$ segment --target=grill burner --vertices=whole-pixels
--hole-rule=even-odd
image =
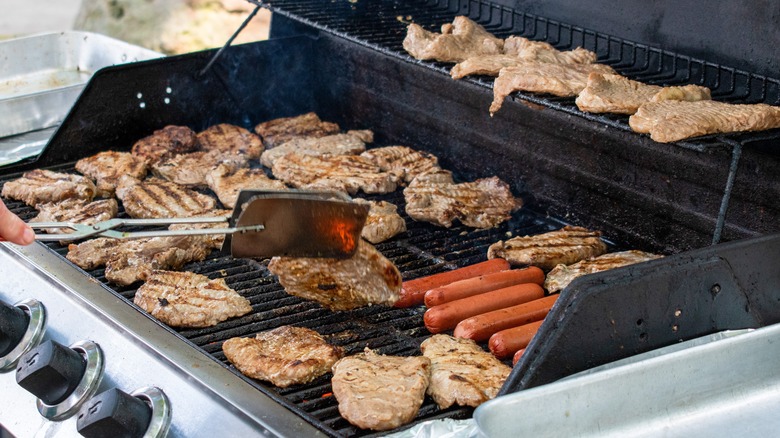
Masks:
[[[364,436],[372,433],[354,427],[339,415],[336,401],[331,392],[329,373],[308,384],[282,389],[245,377],[229,363],[222,352],[222,342],[232,337],[247,336],[284,325],[298,325],[316,330],[332,343],[344,347],[348,355],[357,353],[368,347],[382,354],[397,355],[419,355],[419,345],[429,334],[422,321],[423,308],[400,309],[376,306],[342,312],[333,312],[323,308],[319,304],[288,295],[267,268],[268,260],[235,259],[221,252],[214,252],[204,261],[185,265],[183,269],[215,278],[224,278],[228,285],[250,301],[254,310],[246,316],[229,320],[212,327],[201,329],[172,329],[149,317],[168,330],[175,332],[188,343],[214,358],[241,378],[319,427],[326,433],[335,436]],[[536,234],[560,228],[564,223],[523,208],[515,213],[511,220],[494,229],[476,230],[460,225],[447,229],[411,220],[404,212],[404,198],[400,189],[390,194],[365,196],[369,199],[389,201],[399,206],[399,211],[407,222],[408,231],[388,241],[375,245],[380,252],[395,263],[405,279],[419,277],[486,260],[487,246],[498,240],[517,235]],[[455,407],[442,411],[427,397],[420,410],[419,419],[450,418],[469,418],[472,408]],[[106,281],[103,268],[87,272],[139,311],[145,313],[131,302],[138,286],[118,287]],[[38,213],[34,209],[18,201],[4,200],[10,210],[27,221]],[[63,257],[67,254],[67,247],[50,241],[46,246]],[[56,166],[50,170],[74,172],[72,164]],[[11,175],[0,181],[0,190],[5,182],[20,175]],[[127,217],[126,213],[120,209],[119,217]]]

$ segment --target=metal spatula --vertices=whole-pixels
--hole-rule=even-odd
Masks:
[[[36,234],[36,239],[42,241],[65,241],[78,240],[90,237],[104,237],[122,239],[198,235],[226,234],[223,250],[229,248],[232,256],[253,258],[277,256],[304,257],[349,257],[356,251],[362,229],[368,213],[369,206],[352,202],[345,194],[327,192],[242,190],[231,216],[145,219],[112,219],[89,225],[66,222],[45,222],[29,223],[34,229],[57,228],[73,229],[73,233]],[[157,226],[175,224],[195,224],[229,222],[229,228],[212,228],[185,230],[162,230],[125,232],[116,229],[125,226]]]

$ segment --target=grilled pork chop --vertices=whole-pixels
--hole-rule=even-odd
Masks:
[[[539,93],[546,93],[563,97],[572,97],[577,95],[585,88],[589,74],[593,72],[608,74],[615,74],[614,70],[608,66],[600,64],[559,64],[528,61],[518,65],[503,68],[494,82],[494,99],[490,108],[490,113],[493,114],[498,111],[503,104],[504,99],[514,91],[525,91]]]
[[[229,166],[221,165],[216,168],[206,175],[206,182],[225,207],[234,208],[240,191],[246,189],[279,190],[284,190],[288,188],[283,182],[269,178],[263,169],[240,169],[234,172]]]
[[[254,338],[235,337],[227,340],[222,344],[222,349],[227,359],[243,374],[251,378],[267,381],[278,387],[284,388],[293,385],[307,383],[328,372],[337,361],[344,356],[343,348],[328,344],[318,332],[307,328],[287,326],[283,326],[275,329],[257,334]]]
[[[391,172],[400,175],[407,183],[412,181],[415,177],[422,173],[439,169],[438,158],[432,154],[422,151],[418,151],[405,146],[389,146],[371,149],[362,153],[361,156],[367,158],[376,165],[383,171]]]
[[[170,125],[156,131],[151,135],[138,140],[132,147],[131,153],[151,164],[163,159],[180,154],[194,151],[197,147],[197,138],[195,132],[187,127]]]
[[[361,237],[374,244],[382,242],[400,233],[406,231],[406,224],[403,218],[397,212],[397,206],[391,203],[384,201],[372,201],[356,198],[353,202],[365,204],[369,204],[370,208],[365,224],[361,233]]]
[[[208,249],[220,250],[224,242],[225,238],[225,234],[209,234],[205,235],[189,236],[193,245],[203,246]],[[209,223],[183,224],[172,224],[167,228],[171,230],[202,229],[213,228],[228,228],[229,224],[226,220],[225,222]],[[196,215],[194,217],[228,217],[232,214],[232,210],[217,209]]]
[[[484,351],[473,340],[453,337],[448,335],[437,334],[423,341],[420,347],[423,355],[431,361],[431,381],[427,391],[442,410],[455,404],[475,407],[495,397],[512,369],[503,364],[491,354]]]
[[[105,151],[92,156],[78,160],[75,166],[77,171],[89,177],[95,181],[97,189],[97,196],[104,197],[113,197],[119,177],[123,175],[128,175],[142,180],[147,174],[147,163],[143,160],[128,152]]]
[[[177,272],[157,270],[151,273],[144,284],[135,292],[134,303],[162,322],[173,327],[206,327],[213,326],[227,319],[244,315],[252,311],[251,303],[228,286],[223,279],[210,280],[208,277],[190,272]]]
[[[532,236],[518,236],[505,241],[500,241],[490,245],[487,255],[489,259],[496,258],[504,258],[513,265],[533,265],[545,270],[549,270],[560,264],[568,265],[590,257],[596,257],[606,252],[608,246],[600,239],[601,233],[597,231],[591,231],[581,227],[567,226],[559,230]]]
[[[92,270],[105,265],[117,251],[123,241],[117,239],[107,238],[96,238],[77,244],[69,244],[66,258],[73,263],[85,270]]]
[[[350,258],[345,259],[325,258],[307,258],[273,257],[268,266],[269,271],[277,276],[287,293],[306,299],[316,301],[330,310],[347,310],[370,305],[392,305],[399,299],[402,280],[400,273],[393,263],[386,258],[369,243],[361,241],[355,254]]]
[[[398,178],[396,174],[382,171],[379,167],[366,158],[354,155],[328,156],[320,157],[291,153],[279,158],[275,161],[272,171],[275,177],[294,187],[303,189],[339,191],[353,195],[359,190],[368,193],[388,193],[396,190]]]
[[[118,205],[115,199],[99,200],[91,202],[81,199],[67,199],[62,201],[50,203],[40,204],[36,207],[40,213],[29,222],[71,222],[79,224],[90,225],[115,217],[118,211]],[[57,228],[53,229],[45,229],[49,233],[70,233],[74,230],[67,228]]]
[[[362,429],[381,430],[390,430],[408,423],[415,418],[424,399],[426,388],[430,385],[431,361],[424,357],[405,357],[380,355],[366,348],[365,352],[341,359],[333,366],[332,391],[338,402],[338,408],[341,416],[354,425]]]
[[[249,166],[248,157],[242,154],[216,150],[209,152],[201,151],[178,155],[159,161],[152,165],[153,175],[186,187],[206,187],[206,176],[217,166],[226,166],[232,171]]]
[[[551,294],[562,290],[572,282],[576,278],[585,275],[625,266],[655,259],[663,257],[662,256],[635,250],[626,251],[606,254],[580,261],[570,265],[559,264],[548,273],[545,279],[544,286]]]
[[[403,42],[404,49],[416,59],[425,60],[435,60],[443,62],[459,62],[473,56],[492,54],[498,54],[502,52],[504,41],[487,32],[482,26],[464,16],[456,16],[452,24],[446,24],[441,27],[441,34],[427,31],[420,26],[413,23],[408,26],[407,34]]]
[[[217,202],[211,197],[188,189],[175,183],[155,178],[149,178],[143,182],[128,176],[124,176],[119,179],[116,191],[116,195],[122,202],[126,212],[133,218],[163,218],[192,216],[212,210]]]
[[[404,191],[407,215],[416,220],[429,222],[450,228],[456,218],[465,225],[478,228],[492,228],[509,219],[512,212],[522,205],[522,200],[513,196],[508,185],[497,177],[485,178],[472,182],[457,184],[450,182],[442,182],[436,183],[424,178],[417,177]]]
[[[224,154],[229,154],[233,155],[237,154],[246,156],[249,159],[258,159],[263,151],[263,146],[262,142],[258,136],[244,128],[235,125],[227,124],[218,124],[210,127],[205,130],[198,133],[196,138],[200,149],[208,152],[213,151],[218,151]]]
[[[6,182],[3,186],[1,195],[8,198],[20,200],[33,207],[43,203],[57,202],[69,199],[80,199],[91,201],[96,193],[96,187],[90,179],[83,176],[36,169],[24,173],[21,178]]]
[[[286,141],[298,137],[322,137],[328,135],[337,134],[340,130],[339,126],[334,123],[322,121],[317,114],[311,112],[298,116],[274,119],[269,121],[258,124],[254,129],[256,133],[260,136],[266,149],[269,149],[280,145]]]
[[[199,236],[174,236],[172,237],[158,237],[147,239],[135,239],[122,242],[113,254],[106,260],[105,278],[116,284],[125,286],[140,281],[147,280],[149,275],[155,270],[179,270],[185,263],[204,260],[213,248]]]
[[[365,135],[355,134],[353,130],[343,134],[336,134],[320,137],[307,137],[293,138],[278,146],[264,152],[261,157],[261,163],[270,168],[278,158],[290,153],[294,152],[300,155],[309,155],[320,156],[328,154],[331,155],[354,155],[359,154],[366,149],[365,142],[361,139],[366,137]]]
[[[710,90],[704,86],[690,85],[674,87],[662,87],[634,81],[619,75],[592,73],[588,76],[587,86],[580,92],[575,102],[580,110],[593,113],[607,113],[634,114],[641,105],[650,101],[679,100],[693,101],[710,99]]]
[[[629,120],[629,124],[634,131],[641,133],[649,133],[653,140],[664,143],[677,141],[693,137],[710,134],[747,131],[756,131],[780,128],[780,107],[763,104],[732,104],[716,101],[706,100],[697,102],[675,101],[653,102],[642,105],[639,109]]]

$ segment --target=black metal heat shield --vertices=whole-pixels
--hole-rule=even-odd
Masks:
[[[780,256],[780,233],[709,247],[648,262],[578,278],[565,289],[505,383],[501,395],[546,384],[581,371],[651,350],[720,331],[761,327],[780,322],[780,270],[776,269]]]

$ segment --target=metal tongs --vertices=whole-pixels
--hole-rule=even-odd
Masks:
[[[232,256],[253,258],[279,256],[300,257],[350,257],[357,249],[360,235],[368,213],[368,205],[354,203],[344,194],[332,192],[241,190],[234,209],[230,216],[145,219],[130,219],[116,218],[89,225],[67,222],[46,222],[28,223],[35,229],[58,228],[72,229],[73,233],[35,234],[38,241],[70,241],[93,237],[104,237],[117,239],[226,234],[222,249],[229,249]],[[196,224],[228,222],[229,228],[211,228],[178,230],[122,231],[116,229],[125,226],[157,226],[175,224]]]

